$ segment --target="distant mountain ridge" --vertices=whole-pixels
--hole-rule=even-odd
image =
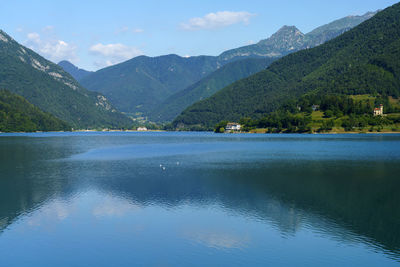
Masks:
[[[284,26],[269,38],[262,40],[256,44],[229,50],[218,56],[202,56],[185,58],[175,55],[168,55],[156,57],[140,56],[116,65],[99,70],[80,79],[82,85],[92,91],[97,91],[105,95],[116,108],[137,117],[149,118],[159,122],[172,120],[171,116],[177,115],[181,111],[201,97],[208,97],[210,92],[214,93],[226,86],[226,82],[234,82],[263,69],[253,68],[246,73],[242,71],[237,77],[228,74],[229,67],[212,78],[216,82],[219,74],[224,83],[215,82],[214,84],[207,80],[209,75],[232,62],[250,58],[268,58],[269,63],[281,57],[299,50],[316,46],[339,35],[369,18],[376,13],[372,12],[361,16],[349,16],[320,27],[305,35],[294,26]],[[203,92],[193,93],[189,91],[196,90],[193,84],[200,83],[204,79],[204,84],[208,83],[208,86],[201,86],[204,90]],[[232,68],[233,73],[240,68],[236,63]],[[181,103],[174,99],[184,97]],[[187,93],[185,97],[179,93],[183,91]],[[174,103],[169,104],[167,99],[172,99]],[[174,112],[166,111],[173,106]],[[248,68],[244,66],[242,70]],[[227,75],[231,78],[226,79]]]
[[[271,112],[275,111],[290,100],[295,101],[307,94],[319,95],[334,94],[354,95],[367,94],[377,94],[396,97],[400,96],[400,4],[396,4],[380,12],[370,19],[334,39],[319,46],[288,55],[272,63],[267,69],[247,78],[238,81],[226,87],[207,99],[197,102],[189,107],[174,120],[173,125],[177,127],[203,127],[210,128],[222,120],[235,121],[245,117],[260,118]]]
[[[256,44],[246,46],[226,51],[219,56],[220,60],[229,61],[245,57],[281,57],[293,52],[307,48],[311,48],[321,44],[345,32],[358,25],[364,21],[374,16],[378,12],[367,12],[366,14],[359,16],[348,16],[319,27],[308,33],[304,34],[294,26],[284,26],[281,28],[269,38],[260,41]]]
[[[81,80],[92,73],[94,72],[90,71],[89,71],[82,69],[79,68],[70,62],[66,60],[62,60],[64,61],[61,61],[57,64],[60,66],[73,77],[79,82]]]
[[[212,72],[218,68],[218,63],[216,57],[206,56],[202,56],[185,58],[173,54],[156,57],[139,56],[119,64],[102,69],[82,79],[81,84],[90,90],[96,90],[103,94],[120,110],[129,113],[136,113],[138,112],[146,114],[158,105],[167,97],[191,85]]]
[[[89,91],[82,87],[71,75],[66,72],[59,66],[45,59],[33,51],[23,46],[18,43],[4,32],[0,30],[0,88],[8,90],[25,98],[32,104],[62,120],[68,123],[75,128],[112,127],[117,127],[132,123],[129,119],[115,109],[107,100],[104,96],[98,93]]]

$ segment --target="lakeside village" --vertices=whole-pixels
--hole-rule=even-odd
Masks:
[[[297,106],[297,113],[291,113],[288,111],[278,111],[258,120],[242,119],[238,122],[234,122],[222,121],[215,126],[214,132],[219,133],[241,133],[245,132],[254,133],[369,133],[367,132],[383,133],[400,132],[400,108],[397,101],[393,101],[389,108],[389,112],[384,113],[384,105],[380,104],[376,107],[370,108],[370,113],[362,113],[362,108],[358,111],[352,111],[344,112],[314,104],[310,106],[309,110],[301,112],[301,107]]]
[[[260,119],[243,118],[237,122],[222,121],[214,127],[214,133],[369,133],[393,133],[400,132],[400,99],[388,98],[387,105],[381,104],[373,104],[375,97],[364,95],[359,96],[352,96],[358,100],[353,102],[339,101],[335,100],[334,102],[340,103],[340,107],[334,107],[330,106],[325,103],[308,105],[295,105],[295,112],[286,106],[284,110],[274,112]],[[106,132],[140,132],[173,130],[170,128],[150,123],[129,129],[123,129],[117,130],[115,129],[77,130],[81,132],[101,131]],[[345,103],[354,103],[347,107]],[[365,101],[362,106],[360,100]],[[364,104],[368,101],[368,105]]]

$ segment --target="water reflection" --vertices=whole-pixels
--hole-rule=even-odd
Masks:
[[[218,137],[203,135],[131,136],[96,135],[92,136],[47,137],[43,138],[12,137],[0,138],[1,179],[0,184],[0,227],[3,231],[18,219],[25,219],[29,227],[42,229],[50,225],[71,224],[77,229],[88,230],[86,223],[103,223],[108,232],[111,226],[124,234],[135,234],[144,243],[148,242],[150,231],[155,235],[169,224],[171,244],[188,242],[194,246],[198,245],[220,250],[251,250],[257,243],[256,236],[262,224],[278,231],[283,239],[295,239],[304,234],[335,240],[339,243],[354,244],[361,242],[373,250],[385,253],[399,262],[400,256],[400,197],[397,192],[400,187],[400,181],[397,176],[400,170],[398,148],[399,136],[377,137],[319,137],[315,140],[309,137],[273,138],[230,137],[225,140]],[[241,228],[251,225],[247,232]],[[169,235],[160,232],[159,236]],[[376,155],[382,155],[377,161]]]

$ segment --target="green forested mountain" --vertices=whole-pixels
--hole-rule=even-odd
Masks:
[[[81,86],[66,72],[59,66],[45,59],[31,50],[19,44],[4,32],[0,30],[0,88],[5,89],[22,96],[30,102],[42,110],[51,114],[69,123],[75,128],[100,127],[119,127],[130,123],[129,119],[114,109],[103,95],[93,92],[87,90]]]
[[[209,75],[198,82],[181,91],[174,94],[165,100],[154,110],[150,114],[150,120],[153,121],[160,122],[171,121],[187,107],[197,101],[207,98],[226,86],[242,78],[247,77],[264,69],[274,60],[270,58],[251,58],[229,63]]]
[[[196,125],[210,127],[223,120],[235,121],[245,117],[259,118],[268,113],[277,109],[284,103],[291,99],[295,99],[307,93],[320,94],[370,94],[391,95],[397,97],[400,93],[400,4],[397,4],[380,12],[372,18],[340,36],[322,45],[294,53],[274,62],[265,70],[250,77],[241,80],[221,90],[211,97],[196,103],[188,108],[174,120],[174,126],[191,126]]]
[[[185,88],[201,79],[219,67],[215,57],[202,56],[185,58],[174,55],[167,55],[165,56],[155,57],[139,56],[125,62],[102,69],[81,80],[81,84],[90,90],[97,90],[106,96],[116,107],[122,111],[130,113],[142,112],[146,113],[155,107],[167,97]]]
[[[0,132],[20,132],[43,131],[64,131],[71,130],[71,126],[50,114],[42,111],[38,108],[31,104],[25,99],[22,97],[5,90],[0,90]]]
[[[336,37],[375,15],[377,12],[369,12],[362,16],[349,16],[332,22],[317,28],[309,33],[304,35],[295,26],[284,26],[276,33],[269,38],[261,41],[257,44],[243,47],[227,51],[221,54],[218,58],[221,63],[233,61],[213,73],[185,89],[169,97],[159,105],[149,114],[150,120],[157,121],[170,121],[186,108],[197,101],[204,99],[212,95],[224,87],[236,81],[249,76],[264,69],[275,60],[282,56],[302,49],[314,47]]]
[[[61,61],[57,64],[60,66],[67,72],[75,79],[79,82],[81,80],[93,72],[82,69],[79,68],[70,62],[66,60],[62,60],[64,61]]]
[[[310,33],[305,35],[293,26],[284,26],[269,38],[261,41],[256,44],[227,51],[216,57],[204,56],[184,58],[176,55],[170,55],[151,58],[152,57],[140,56],[119,64],[102,69],[81,79],[81,84],[90,90],[97,91],[105,95],[115,107],[124,112],[130,113],[137,117],[150,117],[151,120],[160,121],[170,120],[189,105],[203,97],[207,97],[230,83],[238,80],[254,73],[259,65],[249,68],[249,61],[243,61],[244,66],[239,66],[240,62],[223,70],[219,69],[228,63],[249,58],[267,58],[271,61],[298,50],[315,46],[337,36],[358,24],[362,21],[371,17],[372,13],[364,16],[350,16],[323,26]],[[209,76],[213,71],[218,71],[215,75]],[[180,94],[181,90],[186,92]],[[232,74],[227,73],[232,70]]]

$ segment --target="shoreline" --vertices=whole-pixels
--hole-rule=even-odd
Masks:
[[[101,133],[120,132],[143,133],[150,132],[148,133],[160,132],[158,133],[167,132],[196,132],[215,133],[212,131],[177,131],[155,130],[140,131],[134,130],[106,130],[108,131],[100,130],[74,130],[72,131],[46,131],[24,132],[0,132],[0,134],[17,134],[40,133]],[[256,132],[242,132],[220,133],[216,133],[221,135],[226,134],[262,134],[285,135],[291,135],[295,134],[308,135],[315,135],[319,134],[323,135],[328,134],[400,134],[400,131],[384,131],[378,132],[376,131],[372,132],[366,131],[368,132],[357,132],[353,131],[345,132],[323,132],[301,133],[278,133]]]

